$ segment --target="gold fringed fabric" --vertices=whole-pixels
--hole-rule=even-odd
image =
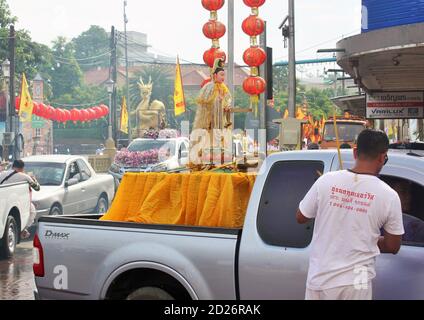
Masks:
[[[146,174],[129,174],[125,175],[113,204],[109,211],[101,220],[105,221],[128,222],[147,224],[177,225],[207,227],[232,228],[238,229],[243,226],[247,208],[256,177],[252,175],[240,174],[200,173],[184,174],[150,173]]]

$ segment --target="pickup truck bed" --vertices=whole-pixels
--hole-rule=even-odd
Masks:
[[[125,299],[130,292],[128,287],[124,290],[119,288],[119,280],[116,286],[110,282],[112,275],[125,273],[122,268],[130,270],[156,269],[174,277],[181,283],[176,283],[174,279],[162,277],[159,272],[150,276],[160,278],[164,286],[170,289],[172,295],[184,299],[198,299],[199,297],[212,299],[218,296],[224,299],[233,300],[237,298],[236,270],[238,247],[242,230],[177,226],[149,225],[103,221],[99,221],[101,216],[44,217],[40,219],[38,233],[43,239],[44,256],[50,258],[44,262],[45,273],[56,274],[54,269],[58,267],[54,262],[59,261],[62,266],[74,266],[68,272],[68,288],[59,291],[52,288],[48,278],[38,278],[38,293],[45,299]],[[204,292],[195,292],[186,279],[203,283]],[[222,277],[234,280],[226,282],[225,287],[217,279]],[[102,239],[101,246],[89,246],[96,239]],[[198,275],[188,273],[198,268],[198,266],[203,266]],[[174,265],[170,266],[161,257],[172,259]],[[208,260],[204,259],[204,249],[208,247]],[[138,262],[141,253],[145,262]],[[98,283],[104,283],[103,289],[98,287]],[[85,270],[92,270],[88,274]],[[180,270],[178,274],[174,269]]]

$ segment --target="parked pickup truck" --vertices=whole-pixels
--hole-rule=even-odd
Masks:
[[[30,192],[28,183],[20,183],[16,184],[4,185],[0,186],[0,258],[10,258],[14,255],[17,244],[20,242],[20,235],[26,226],[30,215]]]
[[[38,291],[35,296],[41,299],[146,299],[255,300],[304,299],[309,260],[310,246],[313,234],[313,223],[306,226],[297,225],[295,216],[299,203],[321,174],[340,169],[337,152],[330,151],[288,152],[273,155],[266,160],[259,174],[252,193],[243,229],[238,230],[135,224],[98,221],[99,216],[63,217],[41,217],[35,244],[38,257],[34,266]],[[378,258],[378,277],[375,282],[375,299],[424,299],[424,244],[412,229],[407,236],[399,256],[383,255]],[[390,161],[384,170],[384,177],[389,178],[395,177],[408,182],[412,189],[411,193],[414,210],[408,212],[408,217],[419,223],[424,219],[424,204],[422,195],[424,186],[424,159],[405,155],[391,154]],[[353,166],[353,157],[351,151],[343,154],[345,168]]]

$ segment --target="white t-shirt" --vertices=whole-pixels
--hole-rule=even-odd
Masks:
[[[376,277],[375,260],[380,253],[378,242],[382,229],[393,235],[403,235],[404,231],[401,202],[397,193],[377,177],[369,175],[358,175],[348,171],[342,171],[327,174],[320,178],[312,188],[300,205],[300,210],[305,217],[316,220],[311,250],[310,264],[307,287],[311,290],[327,290],[345,286],[353,286],[365,267],[368,272],[368,282]]]

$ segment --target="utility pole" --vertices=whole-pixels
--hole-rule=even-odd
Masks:
[[[132,133],[131,114],[131,103],[129,95],[129,76],[128,63],[129,65],[128,56],[128,45],[127,30],[127,26],[128,20],[126,12],[127,2],[127,0],[124,0],[124,27],[125,49],[126,71],[126,97],[128,108],[128,115],[129,113],[128,122],[129,120],[128,127],[129,135],[128,139],[128,143],[129,145],[132,141]]]
[[[228,81],[228,86],[232,97],[233,97],[232,101],[231,108],[234,109],[235,103],[234,76],[235,65],[234,62],[234,28],[235,24],[234,19],[234,0],[229,0],[228,3]],[[235,126],[235,114],[233,113],[231,114],[232,119],[231,121]]]
[[[295,9],[294,0],[289,0],[289,15],[288,19],[289,25],[289,106],[288,104],[289,110],[289,115],[292,119],[296,117],[296,97],[297,93],[296,70],[296,62],[295,39]]]
[[[118,115],[117,100],[116,98],[117,94],[117,47],[116,34],[116,30],[114,26],[112,26],[111,31],[111,41],[110,46],[111,52],[110,73],[109,79],[113,80],[115,84],[114,89],[112,96],[112,105],[111,105],[112,119],[114,133],[113,137],[115,141],[116,146],[118,146],[119,127],[118,123],[119,113]]]
[[[266,112],[268,96],[268,92],[266,92],[260,97],[262,97],[260,101],[259,108],[259,122],[260,124],[259,129],[263,130],[267,130],[267,125]],[[264,31],[260,36],[260,46],[266,53],[267,51],[267,24],[265,21],[265,26]],[[268,81],[267,69],[267,65],[265,63],[260,69],[260,73],[262,77]]]
[[[13,159],[16,160],[20,159],[19,155],[18,144],[17,144],[19,132],[19,124],[18,119],[16,115],[15,102],[15,55],[16,47],[15,30],[14,25],[10,26],[9,43],[9,51],[10,69],[9,92],[9,126],[10,132],[14,133],[13,154]]]

